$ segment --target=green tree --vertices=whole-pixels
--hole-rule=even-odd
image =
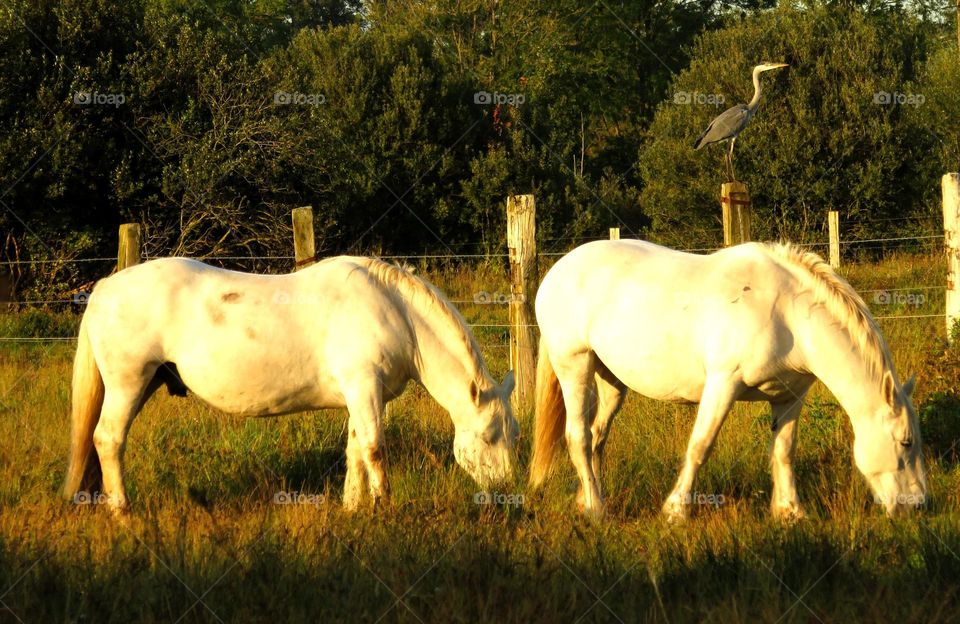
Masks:
[[[932,160],[933,170],[929,175],[933,176],[949,171],[954,172],[960,170],[960,91],[960,55],[955,42],[950,38],[930,56],[923,68],[920,76],[912,88],[923,97],[923,104],[909,109],[913,117],[912,121],[931,136],[935,145],[934,152],[940,157]]]
[[[751,184],[755,238],[807,239],[824,225],[826,210],[838,209],[850,235],[879,234],[894,227],[897,222],[880,220],[914,215],[923,209],[916,199],[924,183],[917,175],[930,145],[905,111],[916,102],[909,99],[909,85],[925,55],[928,41],[922,23],[896,12],[871,14],[846,6],[816,6],[806,9],[778,8],[706,34],[695,44],[691,66],[674,80],[671,97],[661,104],[650,130],[651,139],[640,151],[640,166],[645,184],[641,200],[656,238],[681,246],[710,246],[720,241],[718,189],[724,179],[722,160],[725,144],[694,151],[691,144],[714,116],[735,102],[746,102],[751,96],[750,69],[764,59],[789,63],[791,67],[763,77],[765,96],[759,111],[736,144],[736,165],[739,176]],[[718,104],[716,96],[727,98]]]

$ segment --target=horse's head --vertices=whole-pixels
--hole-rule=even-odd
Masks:
[[[452,414],[456,430],[454,453],[457,463],[465,470],[483,487],[512,478],[514,471],[514,447],[519,429],[513,414],[509,399],[514,387],[514,375],[510,370],[502,383],[482,390],[475,380],[470,383],[469,394],[460,413]]]
[[[859,470],[863,473],[874,493],[876,502],[883,505],[889,515],[904,514],[926,502],[926,478],[921,449],[921,440],[917,417],[910,398],[914,387],[914,377],[899,388],[889,370],[884,376],[881,384],[882,400],[879,407],[855,429],[854,457]]]

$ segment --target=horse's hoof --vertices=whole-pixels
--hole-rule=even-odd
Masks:
[[[667,502],[662,508],[662,512],[668,524],[673,525],[681,525],[687,522],[689,518],[689,512],[686,505],[677,503]]]
[[[773,506],[772,513],[773,517],[778,520],[787,524],[793,524],[806,519],[806,514],[800,505],[795,504]]]
[[[602,520],[605,516],[605,510],[602,502],[595,502],[592,506],[587,506],[585,503],[584,498],[581,491],[576,498],[576,504],[578,509],[581,514],[593,520]]]
[[[111,505],[109,508],[113,519],[124,525],[129,524],[130,516],[130,510],[127,504],[116,506]]]
[[[390,502],[390,496],[387,494],[381,494],[377,495],[373,495],[372,500],[372,507],[374,512],[381,512],[389,506]]]
[[[681,526],[687,523],[689,517],[684,514],[680,513],[665,513],[664,514],[667,524],[674,526]]]
[[[586,507],[578,503],[578,510],[583,516],[593,521],[602,521],[606,516],[603,506]]]

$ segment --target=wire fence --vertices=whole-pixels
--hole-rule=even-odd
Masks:
[[[399,262],[419,262],[418,272],[440,288],[463,313],[470,327],[477,331],[480,346],[492,348],[509,348],[508,296],[501,294],[512,292],[506,265],[507,253],[449,253],[436,253],[376,255],[381,259]],[[877,320],[920,319],[945,318],[943,296],[936,293],[946,289],[946,274],[929,275],[925,283],[903,283],[902,279],[917,279],[909,270],[903,278],[896,278],[889,285],[865,284],[859,289],[855,279],[850,280],[872,308]],[[942,250],[939,246],[930,244],[944,238],[944,234],[923,234],[915,236],[895,236],[839,241],[843,248],[898,250],[897,244],[916,242],[928,246],[927,255]],[[78,312],[83,310],[88,292],[77,292],[66,298],[44,298],[6,302],[20,310],[59,307]],[[255,262],[274,263],[279,270],[291,270],[294,259],[293,255],[212,255],[193,258],[204,262],[224,264]],[[545,249],[537,253],[543,260],[541,270],[577,245],[606,237],[555,237],[537,241]],[[116,257],[95,257],[60,260],[26,260],[0,261],[0,267],[60,264],[116,263]],[[67,343],[76,339],[70,336],[0,335],[0,343]],[[693,253],[710,253],[723,247],[693,247],[680,250]],[[826,247],[830,243],[814,241],[803,245],[810,248]],[[475,268],[481,263],[489,264],[490,268],[480,271]],[[473,263],[475,271],[472,275],[463,265]],[[452,262],[458,263],[455,267],[444,265]],[[888,308],[893,313],[883,314]]]

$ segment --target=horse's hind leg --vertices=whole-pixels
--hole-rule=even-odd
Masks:
[[[106,384],[104,402],[99,421],[94,431],[93,441],[99,457],[103,479],[103,492],[111,509],[115,514],[127,510],[128,503],[123,482],[123,458],[129,427],[141,404],[141,397],[148,382],[144,380],[140,383],[126,385]]]
[[[601,481],[601,470],[605,446],[613,419],[621,407],[626,395],[626,386],[609,371],[603,364],[598,362],[595,378],[597,392],[596,410],[591,429],[592,445],[592,464],[593,470],[599,489]]]
[[[773,436],[770,449],[773,484],[773,490],[771,502],[771,512],[776,517],[788,520],[800,519],[805,515],[798,498],[793,468],[798,418],[803,402],[803,394],[796,399],[787,403],[771,404],[773,420]]]
[[[701,398],[695,423],[688,444],[684,464],[675,486],[664,505],[662,510],[670,521],[681,521],[687,518],[692,500],[691,493],[692,486],[699,468],[707,459],[714,443],[718,432],[734,402],[741,383],[728,374],[714,374],[708,375]]]
[[[594,377],[595,357],[591,351],[568,356],[559,357],[552,361],[562,390],[566,411],[566,424],[565,435],[569,454],[580,480],[580,488],[577,498],[578,505],[585,513],[595,516],[601,516],[603,512],[603,503],[592,465],[592,434],[590,428],[590,422],[594,414],[596,389]]]

